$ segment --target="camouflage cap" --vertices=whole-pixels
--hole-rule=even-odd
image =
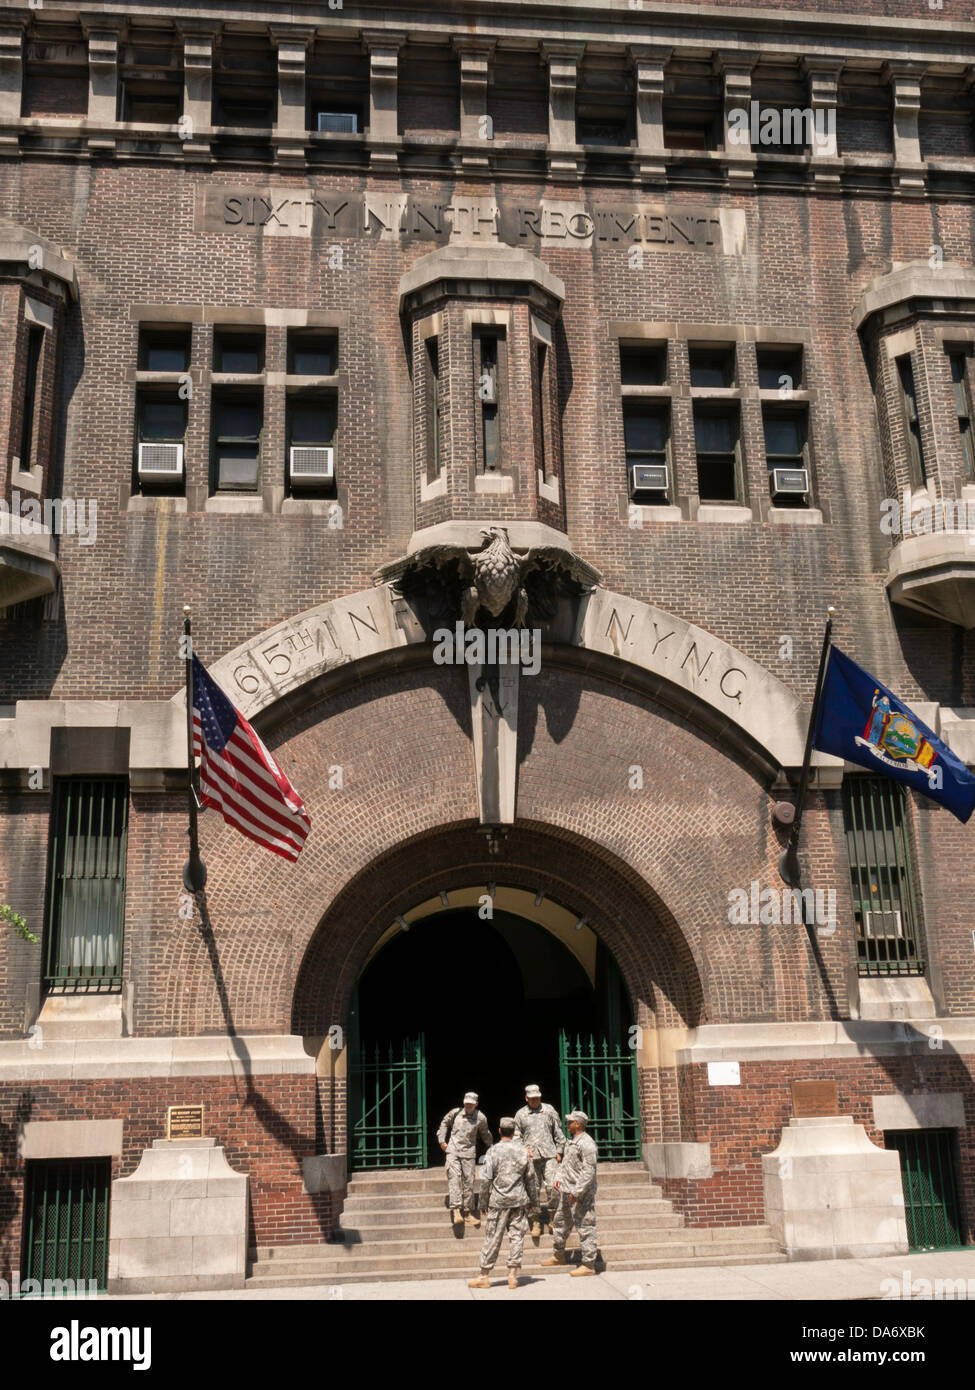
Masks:
[[[503,1116],[499,1121],[499,1130],[510,1129],[515,1130],[515,1118],[508,1116]]]
[[[526,1098],[541,1097],[541,1090],[536,1084],[531,1084],[525,1086],[525,1094]]]
[[[583,1125],[588,1125],[589,1118],[587,1114],[580,1110],[573,1110],[567,1114],[566,1118],[567,1122],[574,1121]]]
[[[468,1091],[464,1097],[464,1104],[472,1103],[476,1105],[479,1099],[478,1094],[472,1091]]]

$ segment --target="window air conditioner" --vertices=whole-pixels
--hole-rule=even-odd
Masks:
[[[317,128],[319,133],[325,132],[334,133],[358,133],[358,118],[356,113],[331,113],[319,112],[317,119]]]
[[[809,491],[809,474],[806,468],[773,468],[770,472],[770,481],[771,493],[773,497],[781,495],[806,495]]]
[[[900,910],[890,910],[886,911],[869,911],[863,913],[864,936],[868,939],[875,940],[897,940],[903,938],[902,918]]]
[[[138,450],[138,475],[141,480],[156,482],[181,480],[183,473],[183,443],[140,443]]]
[[[332,447],[303,446],[290,448],[290,470],[292,485],[309,484],[317,484],[334,479],[334,451]]]
[[[631,485],[631,490],[633,495],[646,492],[667,492],[669,485],[669,469],[667,464],[642,464],[630,466]]]

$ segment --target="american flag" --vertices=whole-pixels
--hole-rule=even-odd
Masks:
[[[304,804],[253,729],[193,655],[193,751],[200,759],[201,803],[220,811],[226,821],[251,839],[293,863],[298,858],[311,825]]]

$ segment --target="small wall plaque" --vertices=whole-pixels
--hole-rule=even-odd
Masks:
[[[831,1080],[792,1081],[793,1118],[833,1117],[839,1114],[837,1082]]]
[[[722,1085],[740,1085],[740,1064],[736,1061],[722,1061],[718,1062],[708,1062],[708,1083],[713,1086]]]
[[[203,1105],[168,1106],[167,1121],[167,1136],[168,1140],[203,1138]]]

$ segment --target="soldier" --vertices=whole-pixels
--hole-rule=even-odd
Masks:
[[[480,1257],[480,1274],[467,1282],[470,1288],[490,1288],[489,1276],[499,1254],[504,1232],[508,1229],[508,1288],[518,1288],[518,1276],[522,1260],[524,1239],[528,1229],[527,1211],[538,1204],[538,1192],[534,1166],[527,1150],[521,1142],[515,1138],[516,1122],[513,1117],[503,1117],[499,1125],[499,1143],[490,1148],[482,1168],[483,1179],[490,1191],[486,1231]]]
[[[561,1161],[566,1142],[555,1108],[542,1101],[540,1088],[533,1084],[525,1087],[526,1104],[515,1115],[516,1132],[521,1141],[529,1149],[539,1189],[540,1210],[534,1215],[531,1236],[535,1240],[541,1237],[545,1223],[552,1232],[552,1211],[557,1202],[557,1196],[553,1189],[557,1166]]]
[[[467,1092],[462,1107],[456,1107],[445,1115],[436,1135],[441,1148],[447,1155],[446,1170],[451,1217],[454,1225],[467,1224],[480,1227],[480,1219],[472,1211],[477,1137],[481,1138],[486,1147],[490,1147],[491,1139],[486,1119],[477,1107],[478,1095],[473,1092]]]
[[[579,1233],[582,1250],[582,1264],[571,1272],[573,1277],[593,1275],[598,1251],[595,1210],[597,1146],[586,1131],[589,1116],[577,1109],[566,1116],[570,1137],[554,1184],[560,1195],[555,1215],[552,1257],[540,1262],[546,1266],[564,1265],[566,1261],[565,1246],[568,1235],[574,1224]]]

